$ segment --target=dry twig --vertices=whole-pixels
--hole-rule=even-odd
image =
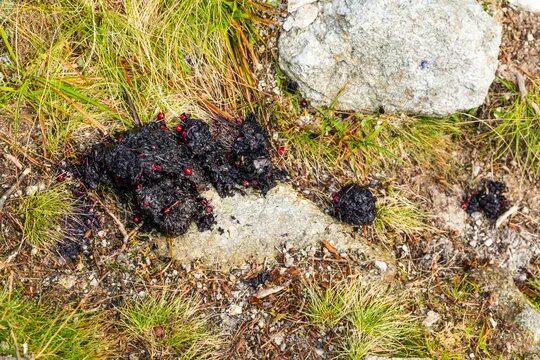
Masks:
[[[17,188],[18,186],[31,171],[31,168],[26,168],[21,174],[17,180],[0,198],[0,210],[1,212],[3,208],[6,201]]]

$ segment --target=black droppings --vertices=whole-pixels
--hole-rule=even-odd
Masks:
[[[88,255],[88,253],[83,250],[89,246],[88,235],[101,229],[101,224],[98,218],[94,212],[91,204],[83,200],[74,210],[74,216],[66,217],[65,228],[65,237],[56,244],[56,253],[67,263],[73,263],[80,259],[81,255]],[[72,191],[74,196],[81,195],[80,190],[76,188],[72,189]]]
[[[299,86],[297,82],[291,79],[287,78],[284,82],[283,84],[286,91],[293,94],[298,92],[299,88]]]
[[[185,233],[192,222],[196,223],[200,231],[208,230],[216,223],[212,207],[199,193],[211,184],[222,197],[231,195],[236,191],[243,191],[247,179],[250,186],[265,194],[275,185],[277,178],[283,174],[274,169],[270,157],[268,139],[265,131],[252,114],[239,127],[239,134],[231,149],[214,139],[207,123],[184,115],[178,125],[169,129],[163,121],[153,122],[140,128],[115,136],[119,140],[113,144],[102,144],[93,148],[87,156],[82,159],[77,167],[80,178],[91,188],[95,188],[100,184],[107,184],[134,203],[138,219],[166,234],[177,235]]]
[[[349,184],[344,187],[338,192],[332,195],[334,206],[334,215],[340,220],[353,225],[359,225],[370,224],[374,221],[376,214],[375,198],[369,189],[355,184]]]
[[[262,271],[255,276],[249,279],[248,281],[250,285],[254,288],[256,288],[260,285],[264,285],[267,281],[272,281],[272,274],[265,271]]]
[[[246,181],[253,187],[259,189],[264,195],[275,185],[276,178],[280,176],[273,168],[268,148],[268,141],[266,133],[252,114],[242,124],[239,137],[235,141],[233,146],[231,159],[238,172],[241,185]]]
[[[480,211],[489,219],[495,220],[508,209],[508,201],[504,194],[507,190],[505,183],[497,181],[487,181],[475,193],[465,200],[463,208],[464,207],[469,214]]]
[[[75,262],[79,256],[82,251],[82,243],[78,239],[76,240],[71,239],[67,239],[59,244],[57,250],[60,256],[67,262]]]

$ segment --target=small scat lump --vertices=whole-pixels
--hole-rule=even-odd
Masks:
[[[121,134],[115,144],[102,144],[94,148],[81,162],[76,168],[81,179],[91,188],[95,188],[100,184],[110,185],[126,198],[133,202],[137,213],[134,217],[135,222],[145,221],[147,225],[169,235],[179,235],[185,233],[193,221],[201,232],[210,228],[215,223],[212,204],[199,194],[210,183],[222,197],[228,196],[246,187],[252,187],[265,194],[275,185],[276,179],[281,173],[274,170],[269,154],[267,134],[252,115],[248,116],[239,129],[239,134],[231,149],[227,147],[212,137],[209,127],[205,122],[182,115],[179,123],[170,129],[163,120],[151,123],[135,130]]]
[[[504,195],[507,189],[506,185],[502,182],[494,181],[486,181],[477,191],[477,192],[465,200],[463,206],[469,214],[480,211],[484,213],[487,218],[494,220],[504,213],[508,208],[508,201]]]
[[[369,189],[355,184],[349,184],[344,187],[338,192],[333,195],[334,209],[334,213],[337,218],[347,223],[354,225],[361,225],[370,224],[374,221],[376,214],[375,198]]]

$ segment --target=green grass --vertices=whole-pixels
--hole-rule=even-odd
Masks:
[[[135,112],[143,122],[149,121],[160,109],[174,115],[186,111],[202,116],[213,114],[232,119],[257,95],[252,67],[258,62],[253,47],[259,39],[254,24],[267,21],[256,15],[256,9],[267,10],[266,6],[256,4],[246,0],[202,0],[184,1],[162,0],[127,0],[123,1],[97,0],[65,0],[37,2],[29,0],[15,1],[9,13],[0,12],[0,47],[9,55],[10,63],[0,65],[0,70],[4,75],[4,83],[0,83],[0,108],[12,122],[14,130],[18,129],[21,120],[32,121],[41,132],[44,156],[54,156],[64,147],[68,147],[82,130],[104,134],[135,125]]]
[[[412,202],[406,197],[404,192],[396,188],[390,188],[384,197],[377,198],[377,214],[373,224],[374,231],[377,236],[383,240],[389,241],[394,235],[402,235],[411,236],[429,231],[431,228],[426,222],[426,216],[416,203]]]
[[[353,295],[354,289],[346,286],[341,282],[335,282],[325,288],[318,287],[312,284],[306,287],[308,301],[306,313],[312,324],[321,327],[334,327],[344,318],[349,310],[351,300]]]
[[[540,311],[540,276],[538,275],[529,280],[528,283],[529,288],[531,289],[534,294],[534,296],[530,297],[529,298],[534,307],[539,311]]]
[[[478,284],[473,281],[472,282],[466,274],[465,276],[461,277],[455,277],[449,285],[443,288],[445,295],[451,300],[456,303],[461,303],[467,298],[479,291]]]
[[[4,289],[0,293],[0,355],[9,355],[21,358],[71,360],[92,359],[108,359],[114,357],[114,337],[107,333],[107,325],[102,314],[80,311],[74,311],[68,308],[60,309],[40,304],[36,304],[33,300],[25,299],[17,292],[8,291]]]
[[[540,85],[537,83],[532,83],[525,98],[521,97],[518,91],[514,85],[508,82],[502,81],[503,85],[510,91],[511,97],[507,104],[495,110],[494,114],[495,120],[483,122],[488,125],[489,129],[486,133],[482,135],[482,139],[487,143],[486,151],[493,152],[493,156],[494,160],[499,160],[509,155],[519,163],[523,171],[529,173],[533,176],[540,174]]]
[[[34,247],[47,250],[57,242],[63,239],[64,233],[62,226],[65,219],[69,214],[74,203],[74,200],[68,187],[68,184],[64,182],[50,186],[49,188],[45,190],[32,195],[25,196],[22,200],[18,211],[23,218],[23,236],[26,241]]]
[[[404,116],[396,117],[356,114],[344,114],[326,109],[318,109],[308,124],[298,124],[298,118],[308,113],[298,107],[296,98],[290,96],[284,103],[276,105],[272,111],[273,127],[278,130],[283,143],[289,150],[285,160],[292,174],[306,173],[315,178],[319,177],[324,172],[342,176],[353,170],[358,178],[364,178],[375,169],[396,169],[406,165],[416,165],[445,173],[451,167],[454,158],[451,153],[454,148],[453,139],[462,135],[458,117],[440,118],[417,118]]]
[[[128,303],[121,309],[121,327],[127,338],[131,348],[148,351],[151,357],[157,359],[171,358],[184,360],[191,359],[217,359],[216,348],[222,340],[211,329],[207,318],[203,316],[198,302],[180,294],[176,294],[170,291],[164,291],[160,297],[151,297]]]
[[[363,359],[367,354],[395,356],[417,355],[424,352],[422,332],[418,319],[407,310],[406,297],[397,294],[393,288],[362,279],[355,279],[337,282],[325,289],[312,285],[308,286],[307,295],[307,309],[306,314],[311,323],[317,326],[332,327],[343,325],[347,328],[347,334],[341,338],[340,350],[340,357],[356,360]]]

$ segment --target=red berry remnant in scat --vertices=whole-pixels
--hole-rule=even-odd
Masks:
[[[184,114],[182,114],[179,116],[180,120],[184,121],[188,119],[186,118],[188,118],[186,114],[182,113]]]
[[[192,175],[193,170],[190,168],[186,168],[184,169],[184,173],[187,177],[188,176]]]
[[[280,156],[284,155],[285,151],[285,147],[284,146],[280,146],[278,149],[278,153]]]
[[[60,182],[65,180],[66,176],[66,174],[67,173],[63,172],[61,173],[56,176],[56,180]]]
[[[166,124],[165,123],[161,123],[163,124],[160,124],[159,128],[161,129],[159,130],[166,130],[167,128]]]
[[[182,125],[178,125],[175,127],[175,131],[179,133],[182,133],[183,131],[183,127]]]
[[[333,192],[331,196],[332,197],[332,201],[335,203],[338,203],[340,199],[337,193],[335,192]]]
[[[209,201],[208,200],[203,198],[202,200],[201,198],[201,204],[203,204],[205,206],[209,205]]]
[[[147,207],[150,205],[150,202],[146,201],[144,201],[143,204],[146,208]]]
[[[184,129],[181,134],[182,136],[183,141],[187,141],[187,133]]]
[[[468,208],[471,198],[472,197],[469,197],[465,199],[461,204],[461,208],[465,210]]]
[[[258,183],[257,179],[253,179],[251,182],[251,183],[253,186],[257,186],[258,184]]]
[[[141,221],[141,217],[138,215],[134,215],[133,217],[133,221],[136,223],[140,223]]]
[[[244,187],[248,187],[250,184],[251,183],[247,180],[243,180],[242,183]]]
[[[156,116],[156,119],[159,121],[161,121],[165,119],[165,114],[163,112],[159,112]]]
[[[210,213],[213,211],[213,207],[211,206],[206,206],[204,210],[205,212],[205,213],[209,214]]]
[[[151,171],[160,171],[161,169],[161,165],[157,164],[151,164]]]

